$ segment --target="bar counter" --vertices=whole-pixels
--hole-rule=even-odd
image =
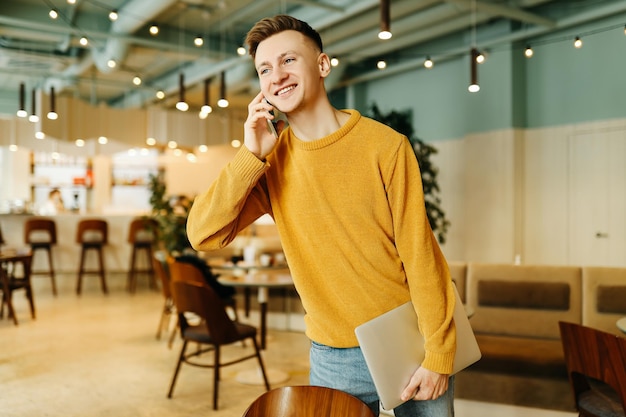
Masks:
[[[65,273],[77,272],[79,268],[81,246],[76,241],[77,225],[80,220],[95,218],[106,220],[108,224],[108,243],[104,250],[105,267],[107,272],[126,272],[129,268],[132,245],[127,241],[130,222],[135,218],[146,214],[139,212],[130,213],[113,213],[109,214],[89,213],[65,213],[47,216],[39,216],[53,219],[56,223],[57,235],[57,243],[53,248],[53,261],[56,272]],[[29,214],[19,214],[1,213],[0,218],[0,226],[5,242],[4,247],[23,248],[27,246],[24,241],[24,225],[27,219],[36,216]],[[33,260],[33,271],[47,269],[47,261],[45,253],[36,253]],[[97,260],[94,253],[88,253],[86,260],[86,267],[91,270],[97,266]],[[140,266],[146,264],[141,252],[138,263]]]

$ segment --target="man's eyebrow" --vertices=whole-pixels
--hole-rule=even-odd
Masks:
[[[286,51],[280,54],[279,57],[281,59],[288,55],[292,54],[296,54],[296,52],[292,50],[288,50],[290,51]],[[271,65],[269,61],[262,61],[264,62],[260,62],[256,67],[257,70],[262,67],[267,65]]]

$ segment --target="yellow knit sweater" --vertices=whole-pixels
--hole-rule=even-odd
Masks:
[[[355,327],[411,299],[414,304],[426,342],[426,358],[422,366],[433,371],[446,374],[451,372],[456,343],[456,336],[452,319],[455,300],[447,263],[430,228],[425,210],[419,168],[409,141],[397,132],[352,110],[348,122],[332,135],[310,142],[299,140],[289,128],[282,133],[278,145],[265,161],[261,161],[243,147],[206,192],[196,197],[188,219],[187,230],[192,245],[199,250],[210,250],[224,247],[244,228],[265,212],[274,217],[295,284],[304,306],[307,336],[316,342],[335,347],[353,347],[358,345],[354,332]]]

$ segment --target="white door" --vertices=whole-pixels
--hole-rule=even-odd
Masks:
[[[626,130],[615,130],[570,136],[569,144],[570,154],[569,179],[569,264],[582,265],[626,266]]]

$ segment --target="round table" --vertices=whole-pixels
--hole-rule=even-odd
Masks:
[[[223,275],[218,278],[219,282],[225,285],[252,289],[257,288],[257,295],[260,308],[260,349],[266,349],[267,327],[267,305],[270,288],[282,288],[293,287],[293,281],[291,275],[287,272],[281,273],[275,270],[282,269],[286,269],[286,266],[279,267],[275,266],[260,267],[243,266],[247,272],[243,275]],[[264,384],[260,369],[244,371],[237,374],[237,380],[242,383],[256,385],[262,385]],[[285,382],[289,379],[289,375],[283,371],[272,369],[266,367],[266,375],[271,384],[277,384]],[[268,272],[273,269],[275,271]]]

